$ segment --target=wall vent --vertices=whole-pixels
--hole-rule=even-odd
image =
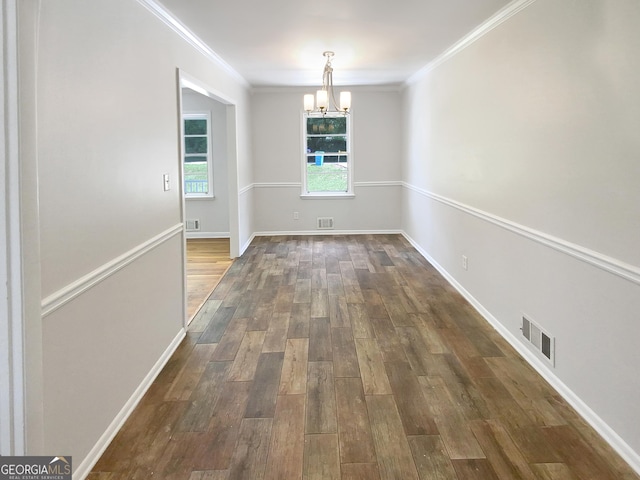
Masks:
[[[538,325],[523,315],[521,330],[523,335],[535,349],[537,351],[542,354],[542,356],[548,360],[552,366],[555,366],[555,338],[550,335],[546,332]]]
[[[332,217],[317,217],[317,228],[320,229],[333,229],[334,227],[334,218]]]
[[[193,219],[189,220],[190,219],[186,220],[186,231],[199,231],[200,229],[200,223],[199,219]]]

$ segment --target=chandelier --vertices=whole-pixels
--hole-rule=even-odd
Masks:
[[[335,54],[331,51],[326,51],[322,54],[326,59],[323,74],[322,89],[317,91],[315,98],[313,94],[304,94],[304,109],[307,114],[318,112],[324,115],[328,112],[341,112],[346,115],[349,111],[351,107],[351,93],[347,91],[340,92],[339,101],[339,105],[336,101],[333,89],[333,68],[331,63],[332,59]],[[314,107],[314,99],[315,101],[315,110]]]

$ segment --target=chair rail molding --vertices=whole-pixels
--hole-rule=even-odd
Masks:
[[[628,263],[545,233],[475,208],[445,197],[409,184],[404,182],[404,187],[423,196],[471,215],[558,251],[634,283],[640,285],[640,268]]]
[[[183,223],[179,223],[139,245],[125,253],[99,267],[93,271],[75,281],[50,295],[42,300],[42,314],[44,319],[50,314],[86,291],[133,262],[148,252],[175,236],[182,233],[184,229]]]

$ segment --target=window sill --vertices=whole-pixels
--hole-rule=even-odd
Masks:
[[[207,200],[216,199],[215,195],[196,195],[198,196],[192,195],[185,195],[185,200]]]
[[[351,193],[324,194],[316,193],[310,193],[308,194],[301,194],[300,197],[301,199],[306,200],[325,199],[329,200],[350,199],[355,198],[355,194]]]

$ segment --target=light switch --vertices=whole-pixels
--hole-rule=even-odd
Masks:
[[[165,191],[169,191],[170,189],[170,179],[169,174],[163,174],[164,190]]]

